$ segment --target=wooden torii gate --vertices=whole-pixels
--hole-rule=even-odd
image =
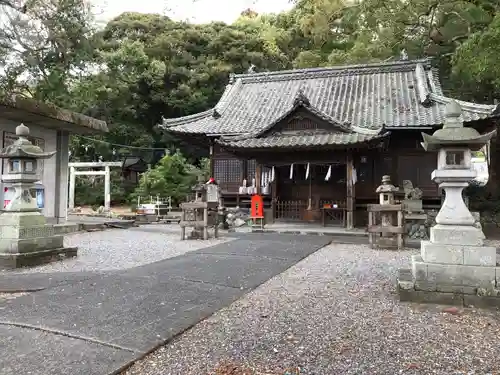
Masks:
[[[110,210],[110,201],[111,203],[110,188],[111,183],[110,176],[110,167],[122,167],[123,162],[74,162],[68,164],[69,168],[69,195],[68,210],[74,210],[75,206],[75,188],[76,176],[80,175],[87,176],[91,176],[104,175],[105,177],[104,183],[105,187],[104,194],[104,208],[108,213]],[[93,170],[77,171],[78,168],[104,168],[104,170],[97,171]]]

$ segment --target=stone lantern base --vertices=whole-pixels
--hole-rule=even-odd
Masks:
[[[500,283],[500,267],[497,262],[497,248],[483,245],[484,234],[480,228],[473,226],[459,226],[437,225],[430,229],[430,241],[421,241],[421,255],[413,255],[411,265],[413,269],[400,270],[398,280],[398,290],[401,301],[424,302],[465,306],[488,307],[500,307]]]
[[[77,247],[64,247],[63,241],[64,237],[60,235],[55,235],[55,231],[54,226],[46,224],[46,218],[39,212],[9,212],[7,211],[0,214],[0,268],[5,269],[10,269],[38,265],[76,256],[77,252]]]

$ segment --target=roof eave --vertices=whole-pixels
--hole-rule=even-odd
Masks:
[[[280,149],[281,150],[306,149],[327,148],[333,148],[337,147],[343,149],[348,148],[352,148],[360,145],[364,145],[371,144],[378,141],[381,141],[390,136],[390,131],[386,131],[375,135],[371,138],[360,141],[355,142],[339,143],[319,144],[303,145],[290,145],[276,146],[276,145],[264,147],[256,147],[240,146],[235,144],[238,140],[229,141],[225,140],[216,140],[216,143],[229,150],[250,151],[267,151]]]
[[[108,132],[109,130],[105,121],[94,118],[53,105],[53,104],[37,101],[33,99],[16,96],[5,97],[0,97],[0,109],[1,107],[0,117],[17,122],[36,125],[49,129],[60,130],[75,134],[88,134]]]

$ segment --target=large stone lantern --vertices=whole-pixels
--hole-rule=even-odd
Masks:
[[[29,128],[22,124],[16,128],[16,134],[19,138],[11,145],[0,151],[0,159],[7,159],[7,173],[2,175],[2,181],[11,185],[14,190],[13,198],[0,215],[0,268],[15,268],[49,262],[63,257],[76,255],[77,248],[63,248],[63,236],[55,235],[54,226],[46,224],[46,219],[41,213],[35,199],[31,196],[31,191],[40,178],[37,167],[38,161],[52,157],[56,152],[45,152],[39,147],[34,145],[28,140]]]
[[[447,105],[444,126],[431,135],[423,134],[422,146],[427,151],[437,152],[437,169],[432,172],[431,177],[445,193],[445,199],[436,218],[436,225],[430,229],[430,241],[421,241],[421,254],[412,257],[412,271],[400,271],[399,286],[401,300],[418,300],[423,298],[421,293],[426,293],[425,301],[449,303],[477,304],[478,295],[497,295],[496,283],[500,275],[496,276],[496,247],[483,246],[484,235],[480,227],[475,225],[475,220],[465,203],[462,192],[476,176],[476,171],[472,168],[471,157],[472,151],[482,149],[496,133],[497,130],[481,135],[476,129],[463,127],[461,106],[453,100]]]
[[[496,133],[496,130],[483,135],[479,134],[476,129],[463,127],[463,123],[460,119],[461,109],[457,102],[452,101],[447,107],[445,124],[442,129],[437,130],[433,135],[422,133],[423,139],[422,146],[427,151],[438,151],[437,169],[432,172],[431,177],[445,192],[445,198],[436,220],[438,231],[441,226],[454,225],[466,226],[464,234],[468,237],[472,234],[484,238],[483,234],[472,229],[475,220],[465,203],[462,192],[477,175],[472,166],[472,151],[481,150]]]
[[[51,158],[56,152],[45,152],[39,147],[31,143],[27,138],[29,135],[29,128],[22,124],[16,128],[16,134],[19,138],[11,145],[1,150],[0,155],[0,159],[7,159],[7,173],[2,176],[2,181],[11,185],[14,190],[14,195],[10,202],[4,210],[12,212],[28,212],[32,211],[37,212],[39,211],[36,201],[31,195],[30,190],[34,188],[36,183],[40,178],[37,166],[39,160]]]

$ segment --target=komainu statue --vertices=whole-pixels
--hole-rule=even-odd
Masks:
[[[414,188],[412,182],[409,180],[403,180],[403,188],[405,196],[404,200],[418,200],[422,199],[423,194],[422,190],[417,187]]]

